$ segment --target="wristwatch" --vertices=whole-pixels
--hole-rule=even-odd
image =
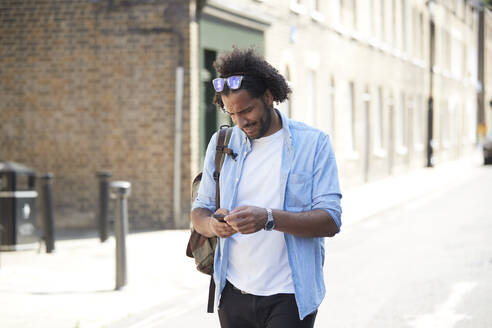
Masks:
[[[265,224],[264,230],[268,231],[272,231],[275,227],[275,224],[273,216],[272,211],[270,208],[266,208],[267,214],[267,220]]]

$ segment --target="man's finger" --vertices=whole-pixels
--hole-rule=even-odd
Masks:
[[[245,219],[241,219],[243,220],[237,220],[236,222],[236,226],[241,229],[242,228],[244,228],[251,224],[251,220]]]
[[[230,226],[226,224],[224,225],[222,225],[220,231],[219,230],[220,237],[225,238],[226,238],[236,233],[236,230],[235,230]]]
[[[230,212],[225,218],[226,222],[230,220],[230,221],[235,220],[241,220],[247,218],[250,214],[249,210],[246,208],[242,208],[244,209],[239,210],[235,212],[235,211]]]
[[[256,225],[254,221],[250,220],[245,220],[243,221],[238,223],[237,225],[237,229],[240,233],[245,234],[256,232]]]
[[[236,221],[240,218],[238,215],[230,213],[231,214],[229,214],[225,217],[224,218],[225,222],[229,224],[231,224]]]
[[[232,213],[243,210],[248,208],[250,206],[244,205],[237,207],[230,212]]]
[[[249,206],[243,206],[236,208],[228,214],[231,215],[234,217],[244,217],[250,214],[251,213],[250,208]]]

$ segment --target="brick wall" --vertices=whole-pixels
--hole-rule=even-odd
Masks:
[[[134,228],[161,228],[172,227],[173,187],[175,68],[181,55],[185,66],[182,197],[184,211],[189,207],[189,106],[190,79],[189,70],[189,21],[190,13],[188,1],[139,1],[96,0],[88,1],[7,1],[0,3],[0,160],[18,161],[32,167],[40,173],[49,172],[55,173],[54,188],[55,222],[57,227],[95,227],[98,185],[94,172],[104,169],[112,172],[114,180],[120,179],[132,182],[132,192],[129,204],[130,226]],[[183,56],[179,52],[179,39],[168,30],[171,25],[183,35]],[[182,227],[187,223],[184,217]]]

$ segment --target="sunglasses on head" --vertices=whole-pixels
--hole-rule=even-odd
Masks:
[[[236,90],[240,88],[243,77],[242,75],[235,75],[225,78],[217,78],[212,81],[214,88],[216,92],[221,92],[225,89],[224,88],[226,82],[228,86],[231,90]]]

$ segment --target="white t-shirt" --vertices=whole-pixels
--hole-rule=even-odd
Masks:
[[[291,271],[288,261],[287,250],[283,232],[275,231],[269,231],[261,230],[253,234],[244,234],[237,233],[230,237],[229,262],[227,273],[227,279],[236,287],[248,293],[260,296],[267,296],[282,293],[294,293]],[[237,199],[238,206],[247,205],[265,208],[282,209],[280,189],[280,173],[284,134],[282,129],[272,135],[258,139],[252,140],[252,149],[245,160],[241,179],[239,183]]]

